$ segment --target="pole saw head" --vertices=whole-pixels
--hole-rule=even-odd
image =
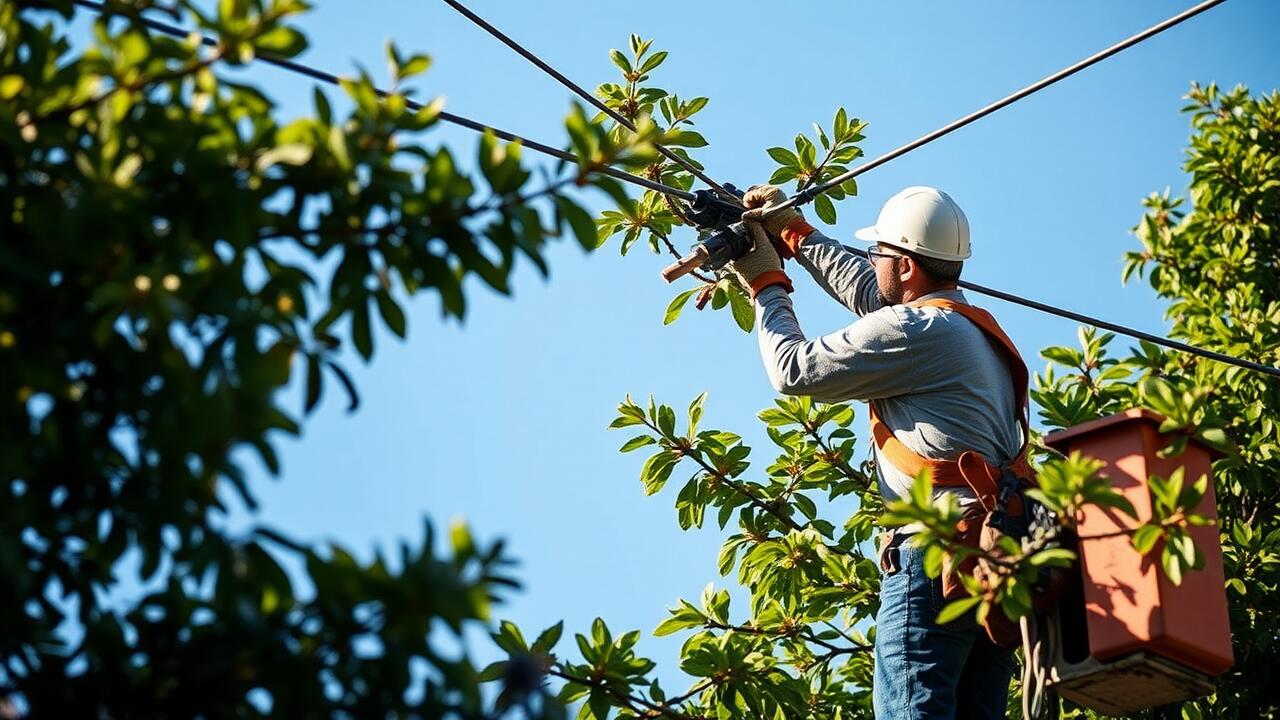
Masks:
[[[687,255],[663,270],[662,276],[669,283],[696,269],[711,271],[719,270],[729,262],[749,252],[754,242],[741,219],[744,207],[726,200],[710,190],[698,190],[686,216],[698,229],[702,239]],[[725,184],[724,188],[742,198],[743,192],[730,184]]]

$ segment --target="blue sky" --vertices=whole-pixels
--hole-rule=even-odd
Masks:
[[[753,339],[735,328],[726,314],[688,312],[675,326],[662,327],[663,310],[674,292],[657,275],[667,260],[640,252],[619,258],[616,241],[590,257],[570,241],[551,249],[551,281],[543,282],[527,264],[516,273],[512,299],[472,284],[466,323],[442,322],[437,299],[427,295],[410,302],[407,342],[381,332],[372,366],[352,362],[364,405],[350,417],[334,388],[299,440],[280,442],[284,472],[277,481],[254,467],[262,520],[310,540],[337,540],[367,558],[374,546],[420,538],[424,515],[442,526],[461,516],[482,539],[506,537],[526,587],[498,612],[533,633],[562,618],[567,622],[563,651],[599,614],[616,630],[652,630],[680,596],[694,599],[716,575],[715,558],[723,534],[711,529],[682,533],[675,524],[674,489],[646,499],[637,478],[643,456],[615,452],[629,435],[605,430],[621,397],[653,395],[681,409],[702,390],[710,390],[705,425],[738,431],[764,453],[768,443],[754,415],[773,400]],[[764,150],[830,119],[838,106],[870,122],[863,148],[872,158],[1185,8],[1186,2],[967,3],[923,2],[874,3],[510,2],[474,0],[473,9],[586,87],[615,79],[607,53],[636,32],[672,54],[653,81],[685,97],[710,96],[697,127],[712,143],[697,154],[715,178],[743,186],[764,181],[775,167]],[[1141,216],[1140,199],[1152,191],[1185,189],[1181,155],[1189,130],[1181,98],[1192,80],[1271,91],[1280,76],[1273,29],[1280,26],[1280,5],[1260,0],[1233,1],[860,179],[860,195],[839,205],[840,223],[826,233],[848,241],[856,228],[872,222],[883,200],[908,184],[930,184],[950,192],[969,215],[975,245],[967,279],[1162,334],[1163,306],[1143,285],[1120,286],[1121,254],[1137,245],[1129,231]],[[558,145],[570,94],[443,4],[428,2],[322,3],[300,22],[312,40],[305,62],[345,73],[358,61],[385,80],[384,41],[433,55],[436,65],[417,85],[423,96],[446,95],[450,111]],[[1075,343],[1075,324],[971,295],[997,314],[1034,369],[1044,367],[1036,353],[1044,345]],[[798,276],[795,305],[810,336],[837,330],[853,318]],[[284,118],[310,110],[311,82],[257,65],[248,72],[278,100]],[[657,660],[667,689],[680,687],[678,637],[643,640],[638,649]],[[425,138],[473,157],[477,137],[461,129],[439,128]],[[481,661],[495,657],[483,643],[472,643]],[[866,428],[861,407],[854,429]]]

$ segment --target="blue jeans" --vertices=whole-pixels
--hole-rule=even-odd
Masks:
[[[873,701],[876,720],[985,720],[1005,717],[1008,689],[1014,665],[1013,653],[992,643],[971,613],[946,625],[936,625],[935,617],[948,602],[942,599],[941,578],[929,579],[923,570],[923,552],[904,543],[898,548],[899,570],[882,578],[880,606],[876,619]]]

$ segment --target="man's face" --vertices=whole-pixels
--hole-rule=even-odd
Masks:
[[[904,295],[902,281],[900,276],[901,264],[905,261],[902,255],[883,245],[876,244],[868,249],[868,258],[874,267],[881,302],[885,305],[893,305],[900,304],[903,300]]]

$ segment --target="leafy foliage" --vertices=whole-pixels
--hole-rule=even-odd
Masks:
[[[767,152],[780,166],[769,179],[770,184],[779,184],[795,180],[797,192],[814,185],[826,182],[846,172],[848,163],[863,155],[862,149],[855,144],[865,138],[862,132],[868,123],[855,118],[851,122],[842,106],[836,111],[830,136],[817,122],[813,124],[815,134],[823,149],[824,155],[821,161],[817,161],[817,150],[814,142],[803,134],[797,134],[794,141],[795,153],[783,147],[770,147]],[[835,224],[836,218],[834,203],[857,194],[856,179],[850,179],[816,197],[813,204],[815,213],[827,224]]]
[[[447,316],[463,317],[469,277],[503,294],[518,257],[546,272],[548,242],[569,233],[589,248],[597,242],[590,216],[562,189],[587,184],[624,200],[617,182],[588,174],[599,165],[648,165],[652,131],[606,132],[575,108],[565,126],[582,164],[572,172],[535,183],[518,147],[486,137],[479,143],[478,174],[464,173],[450,151],[419,142],[440,116],[439,99],[414,110],[407,83],[430,66],[429,57],[387,48],[393,87],[382,97],[366,73],[342,80],[345,116],[317,89],[312,115],[282,124],[271,99],[255,87],[224,79],[221,69],[265,55],[288,59],[306,47],[305,35],[291,23],[308,6],[300,0],[225,0],[207,13],[191,4],[160,7],[217,39],[214,45],[153,34],[139,20],[151,2],[109,3],[82,47],[67,32],[69,20],[88,12],[64,1],[0,6],[0,471],[0,701],[41,716],[305,716],[335,713],[475,717],[483,712],[476,672],[466,655],[440,655],[433,643],[487,622],[491,606],[513,585],[501,544],[481,548],[463,526],[451,529],[452,551],[435,548],[432,533],[391,560],[358,561],[342,547],[309,548],[265,527],[242,537],[228,535],[221,521],[234,497],[252,510],[256,503],[235,451],[248,447],[273,474],[279,470],[274,439],[301,431],[298,418],[280,405],[280,390],[295,379],[306,384],[304,414],[315,408],[335,380],[355,409],[358,397],[342,361],[346,347],[371,359],[375,324],[405,336],[404,298],[429,290]],[[534,682],[505,699],[523,704],[540,691]]]
[[[664,51],[651,52],[653,41],[630,36],[630,56],[616,49],[609,54],[624,82],[600,84],[595,93],[605,104],[632,122],[656,122],[661,115],[661,132],[655,140],[701,171],[705,168],[687,151],[709,145],[703,136],[690,128],[695,125],[694,116],[708,105],[708,97],[695,97],[686,101],[665,89],[645,84],[669,55]],[[639,200],[621,202],[616,210],[605,210],[596,221],[600,245],[621,234],[620,251],[624,255],[643,237],[654,254],[665,252],[678,259],[682,255],[672,240],[672,233],[682,226],[694,227],[684,202],[651,190],[645,192]],[[782,148],[771,148],[768,153],[783,165],[769,182],[797,179],[797,190],[828,179],[845,171],[845,165],[863,153],[855,144],[862,139],[866,123],[855,118],[850,122],[843,107],[836,114],[831,135],[815,123],[815,134],[825,151],[820,163],[816,158],[816,145],[801,134],[796,137],[796,153]],[[735,324],[748,333],[754,328],[754,314],[748,293],[729,272],[722,270],[715,278],[699,272],[691,274],[701,285],[675,295],[663,316],[664,325],[676,321],[691,298],[700,311],[709,303],[714,311],[728,307]],[[686,191],[693,188],[695,177],[677,164],[661,158],[634,173]],[[856,194],[856,182],[850,180],[815,201],[815,210],[826,223],[835,222],[834,202]],[[613,132],[626,132],[620,124],[613,123]],[[699,229],[695,242],[704,239],[707,233]],[[604,121],[608,117],[602,112],[595,120]]]

